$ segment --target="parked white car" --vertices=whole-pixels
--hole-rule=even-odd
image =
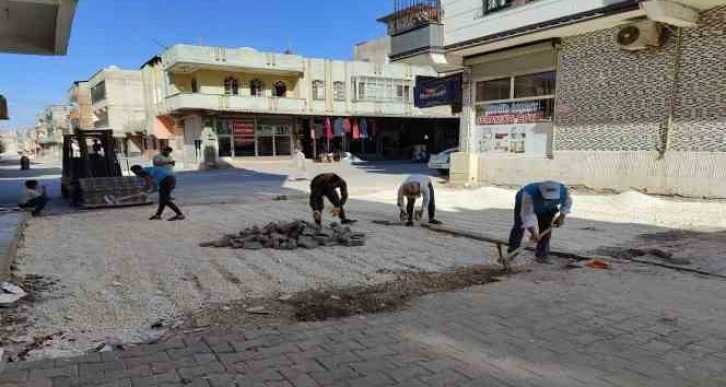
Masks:
[[[450,162],[451,154],[459,151],[459,148],[450,148],[440,153],[432,155],[429,160],[428,165],[429,168],[438,170],[442,174],[448,174],[450,169]]]

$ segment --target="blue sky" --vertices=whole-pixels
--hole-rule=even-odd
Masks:
[[[111,65],[134,69],[167,46],[180,43],[235,47],[248,46],[261,50],[282,51],[290,44],[296,54],[322,58],[351,59],[354,44],[385,34],[385,26],[376,22],[377,18],[390,12],[394,1],[386,0],[206,0],[80,0],[74,22],[68,55],[64,57],[52,57],[0,54],[0,91],[9,101],[11,121],[0,121],[0,128],[11,128],[35,125],[37,113],[47,104],[67,102],[67,90],[73,81],[87,79],[99,69]]]

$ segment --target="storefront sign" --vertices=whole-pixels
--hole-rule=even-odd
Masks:
[[[414,106],[420,108],[425,108],[437,106],[456,105],[461,103],[461,90],[462,78],[461,74],[457,74],[450,76],[441,78],[423,77],[417,77],[416,84],[414,91]]]
[[[516,123],[525,123],[541,121],[545,118],[545,114],[543,105],[541,101],[528,101],[526,102],[518,102],[482,105],[477,107],[477,116],[476,121],[478,125],[490,125]]]
[[[236,141],[255,141],[255,122],[252,120],[232,120],[232,131],[234,135]]]

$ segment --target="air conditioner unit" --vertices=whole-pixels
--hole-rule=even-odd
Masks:
[[[620,28],[617,34],[617,43],[622,49],[630,51],[636,51],[661,46],[661,36],[662,28],[660,24],[650,21],[641,21],[643,22],[634,23],[626,25]]]

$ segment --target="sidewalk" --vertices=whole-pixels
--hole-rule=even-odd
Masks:
[[[531,272],[465,291],[425,296],[403,311],[382,315],[372,315],[319,323],[286,325],[257,329],[232,328],[222,332],[202,332],[119,352],[94,353],[79,358],[12,364],[0,375],[0,386],[398,386],[721,386],[726,377],[726,282],[630,263],[617,263],[612,271],[581,270],[561,271],[555,266],[535,266]]]

